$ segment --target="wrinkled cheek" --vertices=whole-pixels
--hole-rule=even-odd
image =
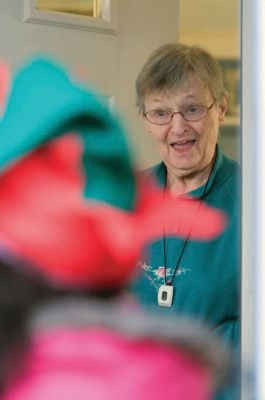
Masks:
[[[165,149],[168,147],[167,136],[165,133],[161,132],[156,132],[158,133],[153,133],[152,136],[153,140],[158,147],[162,149],[162,148]]]
[[[208,136],[205,141],[204,144],[204,156],[205,160],[207,163],[210,162],[214,154],[215,150],[215,148],[217,140],[217,136],[213,134],[209,136]]]

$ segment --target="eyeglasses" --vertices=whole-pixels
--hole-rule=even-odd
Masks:
[[[143,114],[148,121],[153,124],[158,125],[164,125],[169,124],[175,114],[179,114],[187,121],[191,121],[193,122],[198,121],[205,117],[212,108],[215,102],[213,102],[209,107],[205,106],[197,105],[190,105],[177,112],[173,112],[168,110],[159,109],[153,110],[147,112],[143,112]]]

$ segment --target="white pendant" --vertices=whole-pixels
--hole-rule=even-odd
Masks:
[[[173,296],[173,286],[169,285],[161,285],[158,292],[158,304],[159,306],[170,307],[172,306]]]

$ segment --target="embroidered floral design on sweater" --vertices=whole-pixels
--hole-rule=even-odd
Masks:
[[[159,266],[158,268],[154,268],[150,265],[147,265],[145,261],[140,261],[137,263],[137,267],[139,267],[144,270],[144,273],[146,277],[150,284],[158,290],[159,288],[164,282],[165,267],[163,266]],[[191,269],[183,267],[179,267],[176,272],[176,276],[180,275],[185,274],[188,272],[191,272]],[[172,279],[174,272],[174,268],[170,268],[166,268],[167,281],[169,281]]]

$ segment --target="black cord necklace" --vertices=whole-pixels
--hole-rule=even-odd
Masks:
[[[166,243],[166,239],[165,228],[164,226],[163,242],[163,246],[164,268],[164,284],[159,287],[158,294],[158,306],[170,307],[172,306],[174,290],[173,282],[176,276],[179,265],[186,247],[189,240],[192,227],[191,223],[190,229],[182,247],[171,279],[167,281],[167,266]],[[206,195],[209,184],[211,174],[212,174],[213,167],[215,163],[215,156],[213,162],[213,163],[208,177],[204,187],[202,195],[199,198],[200,202],[198,208],[198,214],[200,209],[202,202]]]

